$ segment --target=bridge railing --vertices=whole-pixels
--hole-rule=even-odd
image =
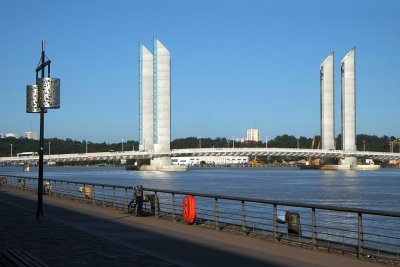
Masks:
[[[332,251],[338,253],[355,255],[360,258],[371,258],[399,263],[400,253],[400,212],[381,211],[289,202],[250,198],[234,197],[220,195],[148,188],[144,188],[146,194],[155,195],[155,203],[144,202],[145,211],[155,216],[183,222],[182,205],[184,197],[190,195],[195,197],[196,205],[196,217],[195,224],[221,231],[238,232],[258,238],[293,244],[318,250]],[[44,192],[49,195],[66,198],[98,205],[126,210],[129,201],[133,199],[134,191],[131,187],[63,180],[46,180],[44,184]],[[17,176],[0,176],[0,186],[6,186],[21,190],[37,191],[37,179]]]

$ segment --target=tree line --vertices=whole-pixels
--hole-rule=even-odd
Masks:
[[[189,137],[176,139],[171,142],[171,149],[200,148],[230,148],[234,147],[241,148],[263,147],[276,148],[311,148],[314,138],[306,137],[302,136],[298,137],[291,135],[284,134],[269,140],[267,144],[263,141],[257,142],[238,142],[235,140],[218,137],[214,139],[208,138]],[[132,140],[116,143],[97,143],[85,140],[79,141],[68,138],[64,139],[53,138],[44,140],[44,154],[58,154],[103,152],[110,151],[127,151],[138,150],[139,146],[138,141]],[[19,138],[8,137],[0,139],[0,157],[11,156],[11,148],[14,157],[17,153],[28,152],[34,152],[38,151],[39,141],[35,140],[31,140],[23,137]],[[381,137],[374,135],[359,134],[356,139],[357,141],[357,150],[363,151],[365,147],[365,151],[390,152],[390,142],[397,138],[393,136],[390,137],[385,135]],[[335,139],[336,148],[341,150],[342,142],[341,133]],[[316,150],[320,141],[320,136],[315,136],[314,147]],[[400,152],[399,143],[395,143],[392,148],[394,152]]]

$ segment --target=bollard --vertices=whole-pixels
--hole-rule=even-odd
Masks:
[[[51,181],[45,181],[43,187],[43,195],[49,195],[51,190],[52,186],[50,182]]]

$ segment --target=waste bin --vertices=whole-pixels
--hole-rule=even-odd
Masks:
[[[285,215],[285,220],[287,224],[288,232],[289,235],[301,236],[301,231],[300,214],[296,212],[288,211],[287,211]]]

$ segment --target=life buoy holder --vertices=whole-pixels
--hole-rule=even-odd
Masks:
[[[183,200],[183,217],[184,221],[190,224],[193,224],[196,218],[196,210],[195,197],[192,195],[188,195],[190,196],[185,196]]]

